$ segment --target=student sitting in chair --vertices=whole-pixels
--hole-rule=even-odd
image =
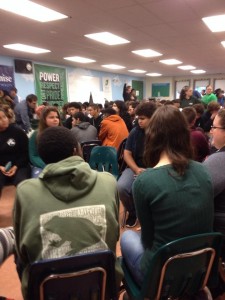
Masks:
[[[26,293],[29,265],[36,260],[55,258],[73,255],[80,253],[92,252],[104,249],[111,249],[115,254],[116,248],[116,244],[119,238],[119,224],[118,220],[119,200],[115,179],[111,174],[104,172],[99,172],[92,170],[88,164],[80,157],[80,150],[70,130],[64,127],[57,126],[48,128],[44,131],[40,137],[38,145],[38,151],[40,156],[47,165],[37,179],[32,179],[25,181],[18,187],[16,197],[14,212],[14,226],[16,242],[16,251],[21,269],[22,289],[25,300],[26,298]],[[122,272],[120,266],[116,262],[116,269],[119,283]]]
[[[180,111],[172,106],[166,105],[157,109],[150,121],[146,137],[144,157],[148,169],[140,174],[133,183],[133,193],[137,214],[141,227],[141,233],[129,230],[124,232],[121,239],[121,249],[125,262],[137,284],[141,285],[143,279],[153,255],[160,247],[179,238],[191,235],[212,232],[213,228],[213,190],[210,177],[205,168],[202,164],[192,160],[192,150],[188,125],[184,117]]]
[[[143,156],[145,137],[145,132],[148,127],[151,117],[156,109],[156,105],[152,102],[144,102],[146,103],[139,104],[136,110],[136,115],[138,120],[138,124],[130,133],[127,139],[124,152],[124,159],[127,165],[127,167],[123,172],[118,181],[118,187],[120,199],[129,215],[126,221],[126,227],[134,227],[137,223],[137,219],[134,202],[132,192],[132,185],[137,175],[141,174],[145,170],[145,166],[143,160]]]

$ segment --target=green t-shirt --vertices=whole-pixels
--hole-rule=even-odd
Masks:
[[[202,99],[200,100],[204,103],[203,104],[207,105],[211,102],[213,101],[217,101],[217,98],[215,94],[211,93],[212,94],[208,94],[204,95]]]

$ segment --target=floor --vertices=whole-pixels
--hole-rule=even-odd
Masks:
[[[0,296],[4,296],[9,299],[18,300],[23,300],[20,288],[20,282],[18,278],[14,262],[13,256],[10,256],[3,264],[0,268]],[[3,189],[2,195],[0,199],[0,227],[6,227],[12,225],[12,210],[14,201],[15,193],[15,188],[11,186],[8,186]],[[121,255],[119,243],[117,245],[117,256]],[[123,209],[121,206],[120,213],[120,220],[122,220],[123,214]],[[224,295],[215,300],[225,300],[225,293]],[[138,226],[133,230],[137,230]],[[123,298],[120,296],[120,300]],[[123,229],[121,229],[122,234]]]

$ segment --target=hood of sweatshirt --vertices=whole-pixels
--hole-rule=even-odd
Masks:
[[[82,122],[77,125],[75,125],[81,129],[85,129],[84,130],[88,128],[91,124],[88,122]]]
[[[114,122],[118,122],[122,120],[122,118],[118,115],[111,115],[107,117],[103,120],[108,120]]]
[[[39,179],[42,180],[44,184],[56,198],[64,202],[68,202],[73,201],[82,197],[89,193],[89,192],[94,186],[97,179],[97,172],[91,169],[88,163],[84,162],[82,158],[78,156],[73,156],[68,158],[57,163],[49,164],[44,168],[43,172],[39,175]]]

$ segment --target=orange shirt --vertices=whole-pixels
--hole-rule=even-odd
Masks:
[[[124,139],[128,137],[129,131],[128,133],[127,127],[125,123],[121,117],[117,115],[111,115],[103,119],[100,126],[99,138],[102,142],[102,145],[106,146],[110,146],[114,147],[118,150],[120,144]]]

